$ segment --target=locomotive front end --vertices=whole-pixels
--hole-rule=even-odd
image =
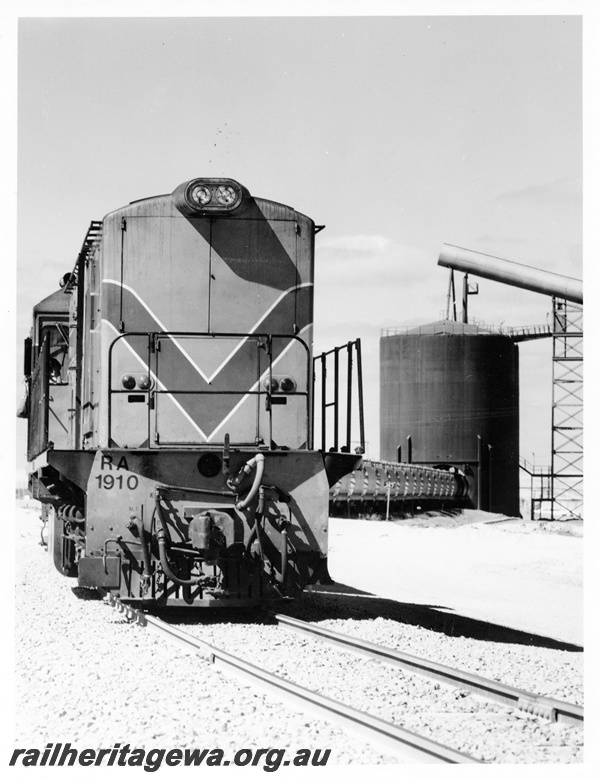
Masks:
[[[137,201],[108,215],[87,238],[68,286],[71,293],[70,341],[72,401],[67,448],[38,443],[34,476],[38,495],[50,510],[55,563],[62,573],[77,573],[81,586],[102,587],[133,603],[164,605],[256,605],[269,596],[294,596],[326,570],[329,483],[322,454],[312,447],[312,339],[315,224],[289,206],[255,197],[232,179],[197,178],[181,184],[172,194]]]
[[[241,606],[256,605],[268,598],[295,596],[320,573],[327,547],[327,482],[319,453],[302,451],[256,451],[225,446],[221,449],[207,449],[194,453],[182,451],[176,453],[136,452],[115,449],[98,451],[91,465],[88,484],[85,553],[77,561],[80,586],[99,586],[117,593],[130,602],[163,605]]]

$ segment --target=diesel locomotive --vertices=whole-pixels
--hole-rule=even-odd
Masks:
[[[73,270],[62,278],[59,290],[34,306],[32,331],[24,346],[27,396],[21,415],[28,418],[28,457],[31,463],[30,492],[41,502],[48,529],[48,548],[58,571],[77,578],[80,586],[101,588],[132,604],[152,606],[253,606],[270,596],[294,596],[326,571],[329,488],[360,464],[360,456],[339,450],[325,453],[313,446],[313,366],[312,343],[315,222],[291,207],[255,196],[233,179],[195,178],[180,185],[173,193],[133,202],[90,225]]]

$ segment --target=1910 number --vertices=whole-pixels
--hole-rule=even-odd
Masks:
[[[122,475],[114,476],[110,474],[105,474],[103,475],[98,475],[94,478],[97,480],[99,489],[111,490],[116,488],[121,489],[126,488],[132,491],[138,487],[139,482],[137,476],[133,475],[130,475],[126,477]]]

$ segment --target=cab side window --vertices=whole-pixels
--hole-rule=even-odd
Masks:
[[[40,325],[39,342],[40,350],[46,341],[47,345],[48,357],[48,376],[50,384],[66,384],[68,381],[68,366],[69,362],[68,353],[68,324],[66,321],[60,322],[56,321],[51,323],[43,322]]]

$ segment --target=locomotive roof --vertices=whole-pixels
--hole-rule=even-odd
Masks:
[[[43,313],[68,313],[69,309],[69,299],[64,289],[59,289],[47,297],[36,304],[33,309],[34,314]]]
[[[171,198],[173,193],[166,193],[134,200],[125,205],[111,211],[103,218],[106,219],[112,215],[120,213],[132,207],[139,207],[145,203],[149,203]],[[295,208],[287,204],[269,199],[254,196],[250,193],[250,199],[260,206],[264,204],[273,207],[278,207],[282,209],[289,210],[302,217],[307,217],[302,213],[298,212]]]

